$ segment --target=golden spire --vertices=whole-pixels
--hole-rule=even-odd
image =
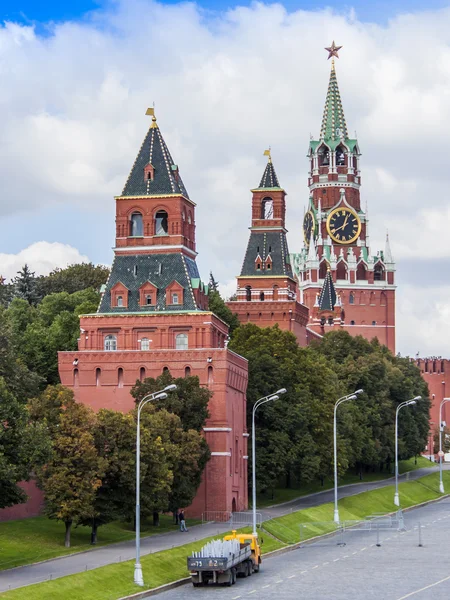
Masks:
[[[269,145],[269,149],[266,149],[263,154],[263,155],[268,157],[268,162],[270,163],[272,162],[271,155],[271,149]]]
[[[152,116],[152,121],[151,128],[157,128],[158,126],[157,127],[156,117],[154,113],[154,106],[152,107],[147,109],[147,110],[145,114],[148,116]]]

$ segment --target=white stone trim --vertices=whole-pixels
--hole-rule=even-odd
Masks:
[[[112,248],[115,253],[120,253],[125,252],[132,253],[132,251],[145,251],[149,252],[153,250],[162,250],[173,249],[182,250],[191,255],[196,257],[198,253],[190,249],[183,245],[154,245],[150,246],[136,246],[114,247]],[[151,239],[151,237],[143,236],[147,239]],[[120,239],[129,239],[127,238],[117,238]]]
[[[248,437],[251,435],[248,433],[243,433],[243,437],[249,438]]]
[[[229,452],[211,452],[211,456],[224,456],[231,457],[231,453]]]
[[[232,428],[228,427],[205,427],[204,426],[203,431],[208,432],[231,432],[232,430]]]
[[[248,455],[244,455],[242,458],[245,460],[248,460],[249,459]]]

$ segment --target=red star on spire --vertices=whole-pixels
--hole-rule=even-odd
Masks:
[[[3,276],[0,275],[0,285],[4,285],[5,281],[6,281],[4,277],[3,279]]]
[[[330,47],[326,47],[325,50],[327,50],[329,52],[328,59],[332,58],[333,57],[339,58],[338,53],[338,51],[343,47],[341,46],[336,46],[334,40],[333,41]]]

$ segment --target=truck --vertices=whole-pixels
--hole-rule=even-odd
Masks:
[[[224,536],[223,540],[213,540],[205,545],[199,552],[195,552],[187,558],[187,565],[194,588],[205,585],[209,583],[230,586],[235,584],[238,576],[246,577],[259,572],[261,563],[261,550],[257,535],[240,533],[233,530],[230,535]]]

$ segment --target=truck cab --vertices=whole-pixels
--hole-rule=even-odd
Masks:
[[[259,572],[261,561],[261,550],[260,545],[258,540],[258,536],[251,533],[238,533],[234,529],[231,534],[223,537],[224,541],[228,540],[237,539],[242,547],[246,545],[250,545],[251,551],[251,557],[253,564],[253,568],[254,572]]]

